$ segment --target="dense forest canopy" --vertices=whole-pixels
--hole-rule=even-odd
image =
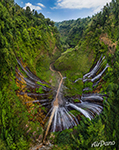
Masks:
[[[104,100],[104,106],[103,111],[101,114],[91,121],[82,116],[80,124],[72,129],[65,130],[61,132],[54,133],[50,140],[54,145],[53,149],[65,149],[69,150],[80,149],[92,149],[90,145],[96,141],[100,142],[101,140],[106,141],[115,141],[115,145],[111,145],[99,147],[97,149],[119,149],[119,129],[118,131],[119,123],[119,0],[113,0],[102,9],[102,11],[88,18],[60,22],[55,23],[48,18],[46,18],[40,13],[27,7],[25,10],[15,3],[14,0],[0,0],[0,77],[1,75],[0,84],[0,149],[7,150],[25,150],[29,149],[30,145],[36,142],[35,140],[38,136],[43,134],[42,128],[38,120],[33,121],[30,115],[22,101],[16,94],[19,88],[16,84],[15,69],[18,65],[16,58],[20,58],[25,65],[29,66],[30,70],[40,78],[50,84],[55,84],[56,80],[49,68],[50,64],[54,62],[55,69],[60,71],[62,75],[67,77],[64,83],[68,88],[65,93],[66,96],[82,95],[81,91],[84,85],[81,83],[71,84],[74,80],[88,72],[92,65],[101,55],[105,55],[107,61],[110,67],[108,69],[100,84],[101,90],[97,92],[102,92],[108,95],[108,98]],[[33,135],[34,131],[36,132],[36,136]]]

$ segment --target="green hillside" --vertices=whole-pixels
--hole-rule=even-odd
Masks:
[[[75,150],[94,149],[90,146],[96,141],[115,141],[114,145],[110,145],[94,148],[97,149],[104,150],[108,149],[113,150],[119,149],[119,129],[118,131],[119,123],[119,0],[113,0],[102,9],[102,11],[88,18],[60,22],[55,23],[48,18],[46,18],[35,10],[31,11],[29,6],[25,10],[11,0],[0,0],[0,77],[1,75],[0,82],[0,150],[28,150],[30,146],[36,143],[36,138],[43,135],[43,130],[39,121],[33,121],[20,97],[17,96],[17,91],[21,90],[16,84],[15,70],[18,65],[16,58],[19,58],[24,65],[29,67],[32,72],[42,80],[43,80],[54,87],[57,82],[57,76],[53,75],[49,68],[50,64],[54,62],[54,66],[55,70],[60,71],[65,78],[63,84],[67,87],[64,91],[66,97],[73,96],[81,96],[84,85],[81,80],[74,84],[74,81],[78,78],[82,78],[84,74],[88,72],[92,66],[94,66],[101,55],[106,57],[106,61],[110,66],[103,79],[100,84],[102,90],[96,92],[102,92],[107,95],[108,99],[104,99],[104,106],[103,111],[101,114],[91,121],[83,116],[80,119],[80,124],[72,129],[67,129],[61,132],[56,132],[49,137],[50,141],[55,146],[51,149],[66,150]],[[43,92],[40,88],[38,92]],[[36,136],[34,136],[34,132],[36,132]]]
[[[27,150],[31,141],[30,138],[35,130],[39,127],[38,133],[40,136],[41,130],[39,122],[30,122],[29,125],[32,129],[28,135],[26,126],[29,121],[29,115],[25,107],[20,99],[16,96],[16,92],[18,89],[15,82],[15,68],[18,64],[16,58],[22,59],[23,63],[25,63],[30,69],[33,72],[39,77],[49,83],[52,77],[49,68],[50,63],[55,60],[59,56],[61,52],[61,48],[59,40],[59,34],[56,27],[54,27],[54,22],[49,19],[44,17],[42,13],[38,14],[37,11],[31,11],[28,6],[25,10],[19,6],[20,5],[15,4],[13,0],[0,0],[0,77],[1,75],[0,84],[0,144],[0,149],[6,149],[17,150],[15,149]]]
[[[106,141],[115,141],[115,145],[106,147],[105,145],[101,146],[97,145],[96,149],[119,149],[119,134],[118,130],[119,120],[118,116],[119,112],[118,110],[119,104],[118,91],[119,93],[119,83],[118,79],[119,73],[119,0],[113,1],[105,6],[104,6],[103,10],[90,18],[80,19],[60,22],[55,24],[58,28],[61,35],[60,36],[64,49],[64,53],[56,60],[55,64],[55,68],[65,74],[66,78],[68,76],[66,83],[67,87],[71,87],[71,80],[73,81],[77,78],[83,76],[79,73],[85,74],[91,66],[91,63],[96,61],[97,57],[98,59],[100,55],[105,55],[108,63],[111,66],[108,68],[108,72],[104,79],[102,90],[103,91],[108,94],[108,100],[104,102],[105,106],[103,111],[101,115],[93,120],[93,122],[89,122],[87,119],[80,121],[80,125],[73,130],[67,130],[61,133],[57,134],[56,142],[61,148],[59,149],[83,149],[81,150],[88,149],[95,149],[91,147],[91,143],[92,144],[96,141],[99,143],[101,140]],[[73,90],[73,94],[74,93],[73,89],[70,89],[70,94]]]
[[[86,17],[88,18],[80,19],[80,18],[76,20],[72,20],[60,22],[56,22],[55,25],[58,29],[60,33],[61,37],[61,39],[62,43],[66,45],[71,47],[75,47],[78,43],[81,38],[82,38],[83,34],[87,28],[88,25],[91,19],[90,17]]]

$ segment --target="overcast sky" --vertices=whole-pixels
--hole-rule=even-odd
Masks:
[[[30,10],[34,9],[38,11],[39,14],[41,12],[46,18],[50,18],[52,20],[56,22],[59,21],[67,20],[72,19],[82,18],[86,17],[91,16],[100,11],[102,11],[101,10],[105,4],[111,2],[111,0],[15,0],[16,3],[25,9],[27,5],[28,6],[32,9]]]

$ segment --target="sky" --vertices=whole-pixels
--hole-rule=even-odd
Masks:
[[[46,18],[50,18],[52,20],[56,22],[62,22],[60,21],[75,19],[73,20],[80,18],[84,18],[90,16],[90,17],[98,12],[100,12],[106,3],[108,3],[112,1],[110,0],[15,0],[15,4],[16,3],[25,9],[28,5],[33,11],[33,9],[37,10],[38,13],[42,13]]]

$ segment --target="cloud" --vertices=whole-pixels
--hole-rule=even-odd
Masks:
[[[31,10],[35,9],[35,10],[42,10],[42,8],[41,7],[46,7],[43,4],[39,3],[37,5],[32,5],[31,3],[28,2],[28,3],[25,3],[25,6],[24,9],[26,9],[27,6],[29,6],[31,8]],[[40,6],[42,6],[40,7]],[[39,5],[39,6],[38,6]]]
[[[40,3],[39,3],[36,4],[44,8],[46,7],[42,4]]]
[[[20,3],[23,4],[23,2]]]
[[[98,11],[107,3],[111,2],[111,0],[57,0],[56,6],[52,8],[55,9],[76,9],[89,8],[93,8],[94,11],[98,10]]]

